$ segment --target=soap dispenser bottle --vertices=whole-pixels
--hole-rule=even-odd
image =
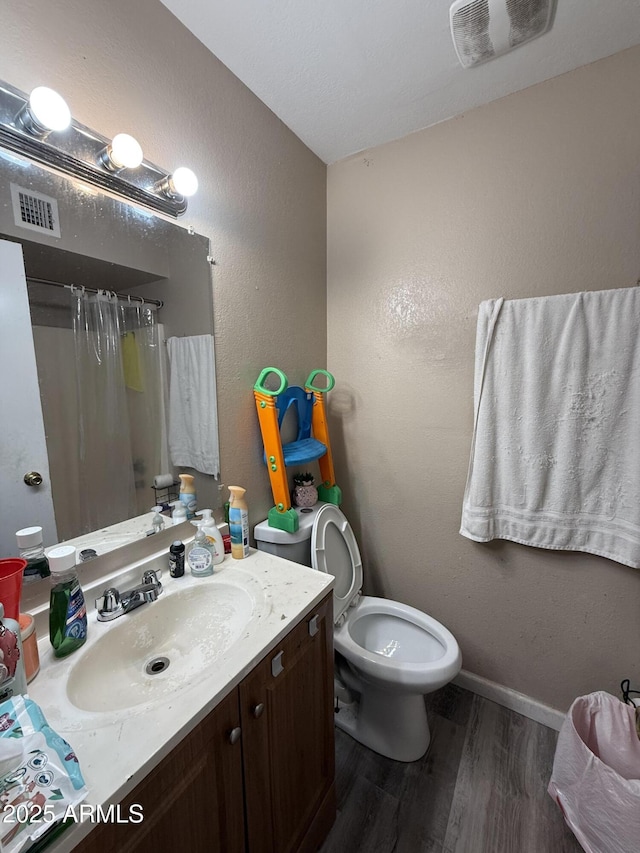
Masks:
[[[153,532],[157,533],[163,530],[165,526],[164,520],[161,514],[162,510],[162,506],[155,506],[151,511],[155,513],[155,514],[152,520],[152,524]]]
[[[230,497],[229,518],[229,523],[231,538],[231,549],[232,557],[236,559],[241,559],[247,557],[249,553],[249,539],[248,508],[244,497],[246,490],[238,486],[229,486]]]
[[[196,516],[201,516],[203,521],[202,529],[212,548],[213,554],[213,564],[218,565],[222,563],[224,559],[224,545],[221,533],[213,517],[212,509],[204,509],[196,512]]]
[[[172,520],[172,526],[178,525],[187,520],[187,513],[186,506],[180,501],[175,501],[171,503],[172,511],[171,522]]]
[[[190,521],[194,516],[197,509],[197,501],[193,475],[185,474],[180,474],[179,477],[181,484],[179,494],[180,501],[185,505],[187,512],[187,517]]]
[[[193,577],[205,577],[213,574],[213,550],[203,529],[206,521],[200,520],[191,523],[198,527],[194,539],[188,548],[187,553],[187,563]]]

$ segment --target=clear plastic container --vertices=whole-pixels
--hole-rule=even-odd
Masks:
[[[16,531],[16,539],[20,557],[28,562],[23,574],[23,581],[27,583],[50,576],[49,564],[44,551],[42,526],[32,526]]]

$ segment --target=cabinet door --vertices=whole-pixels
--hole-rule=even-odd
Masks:
[[[246,825],[249,853],[283,853],[317,847],[333,822],[335,815],[334,770],[333,675],[332,598],[331,594],[285,637],[281,644],[260,663],[240,685],[240,697],[245,783]]]
[[[155,853],[172,850],[193,853],[243,853],[245,848],[243,802],[241,741],[238,737],[239,719],[238,691],[234,690],[118,806],[121,819],[128,817],[131,804],[141,804],[145,818],[139,823],[120,824],[111,822],[98,825],[77,848],[82,853]]]

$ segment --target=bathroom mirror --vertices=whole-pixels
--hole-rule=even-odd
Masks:
[[[0,149],[0,242],[20,245],[29,296],[30,319],[34,328],[25,329],[2,293],[4,321],[13,338],[0,378],[4,412],[25,412],[17,430],[8,428],[8,413],[3,418],[0,466],[3,476],[0,521],[0,556],[16,555],[15,531],[24,526],[43,525],[45,547],[86,534],[90,548],[103,541],[99,554],[146,534],[150,526],[148,512],[156,502],[153,484],[154,475],[179,472],[167,463],[160,471],[134,459],[137,513],[124,517],[119,509],[109,517],[100,517],[99,529],[109,528],[102,537],[92,529],[74,529],[74,522],[57,504],[73,490],[67,470],[59,465],[61,456],[57,449],[72,440],[64,431],[74,418],[64,403],[67,392],[56,385],[64,378],[81,393],[83,377],[70,379],[61,357],[66,346],[60,336],[73,337],[72,314],[76,293],[54,284],[122,293],[131,305],[141,305],[141,298],[163,303],[156,311],[159,326],[158,349],[163,371],[168,371],[166,338],[213,334],[213,303],[209,240],[167,219]],[[58,401],[61,434],[48,418],[44,428],[48,448],[42,466],[28,437],[38,416],[29,411],[11,365],[22,366],[30,360],[22,355],[22,346],[34,338],[47,338],[47,343],[35,343],[40,397]],[[199,506],[219,507],[221,500],[218,479],[186,467],[178,470],[195,475]],[[66,518],[59,531],[54,520],[41,519],[37,497],[52,500],[55,517]],[[116,455],[106,433],[103,446],[96,447],[95,457],[105,456],[115,470]],[[99,493],[93,494],[90,485],[71,497],[77,502],[105,502]],[[44,466],[42,485],[28,485],[22,478]],[[166,394],[155,411],[166,411]],[[11,445],[12,437],[25,443],[20,447]],[[8,250],[12,258],[16,254],[15,245]],[[0,268],[1,275],[9,265],[5,262]]]

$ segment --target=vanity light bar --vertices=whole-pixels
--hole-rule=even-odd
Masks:
[[[64,100],[57,93],[40,86],[29,96],[0,80],[0,147],[18,154],[128,200],[176,218],[187,210],[187,197],[197,190],[197,179],[191,171],[182,167],[170,173],[141,158],[142,150],[136,140],[127,134],[119,134],[110,140],[73,120]],[[43,96],[57,111],[52,119],[42,103]],[[61,116],[67,108],[68,124],[65,130]],[[188,181],[179,181],[188,172]]]

